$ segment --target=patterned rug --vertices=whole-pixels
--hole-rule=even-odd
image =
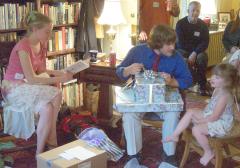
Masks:
[[[144,127],[143,130],[143,150],[142,148],[143,159],[142,163],[149,168],[157,168],[161,160],[161,154],[163,150],[161,142],[161,135],[160,131],[155,128],[149,127]],[[22,150],[14,152],[9,151],[1,152],[3,158],[5,158],[7,164],[12,167],[21,168],[32,168],[36,167],[35,152],[36,148],[34,147],[27,150]],[[200,97],[193,94],[187,94],[186,100],[186,104],[187,108],[203,108],[206,104],[206,97]],[[122,131],[121,125],[117,125],[119,126],[115,128],[112,127],[100,126],[106,133],[115,143],[119,145]],[[184,168],[201,168],[199,161],[200,157],[197,153],[191,152],[190,156]],[[117,162],[108,161],[108,168],[123,168],[127,158],[125,154],[125,156]],[[13,142],[18,146],[24,146],[34,144],[36,141],[36,136],[33,136],[30,140],[26,141],[22,140],[17,140]],[[58,130],[58,135],[59,145],[62,145],[71,141],[70,138],[66,138],[66,137],[61,130]],[[184,142],[179,141],[177,148],[177,153],[178,159],[180,162],[184,147]],[[233,168],[235,165],[234,161],[230,160],[224,160],[223,167]],[[211,163],[206,168],[210,168],[214,167]]]

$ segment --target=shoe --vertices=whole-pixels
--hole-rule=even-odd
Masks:
[[[211,96],[212,95],[212,91],[207,89],[199,89],[199,94],[202,96]]]
[[[178,167],[178,163],[175,155],[167,156],[165,152],[163,152],[162,157],[162,162],[166,162],[176,167]]]
[[[128,155],[127,160],[127,162],[132,159],[135,158],[137,159],[140,164],[142,160],[142,156],[141,153],[138,153],[134,155]]]
[[[208,96],[208,95],[205,89],[200,89],[199,92],[200,95],[203,96]]]

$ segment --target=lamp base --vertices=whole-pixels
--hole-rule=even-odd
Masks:
[[[111,40],[114,40],[115,38],[115,36],[117,32],[113,27],[112,24],[109,29],[110,30],[106,30],[108,31],[106,32],[109,36]]]

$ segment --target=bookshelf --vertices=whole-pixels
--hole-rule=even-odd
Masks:
[[[23,21],[26,15],[30,11],[35,10],[40,12],[50,17],[53,21],[53,31],[52,36],[48,44],[48,51],[47,55],[48,59],[47,64],[48,65],[53,63],[55,65],[49,65],[54,69],[61,69],[75,61],[77,53],[74,47],[76,33],[77,23],[81,8],[81,0],[27,0],[23,1],[15,0],[0,0],[0,41],[17,41],[26,34],[26,30],[23,25]],[[82,86],[77,82],[62,86],[63,96],[68,105],[73,106],[80,106],[82,103],[80,92]],[[71,98],[76,100],[66,100]],[[69,60],[66,59],[69,58]]]

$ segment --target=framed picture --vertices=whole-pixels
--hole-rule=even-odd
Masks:
[[[231,21],[231,17],[230,12],[218,12],[218,15],[219,23],[229,23],[227,22]]]

